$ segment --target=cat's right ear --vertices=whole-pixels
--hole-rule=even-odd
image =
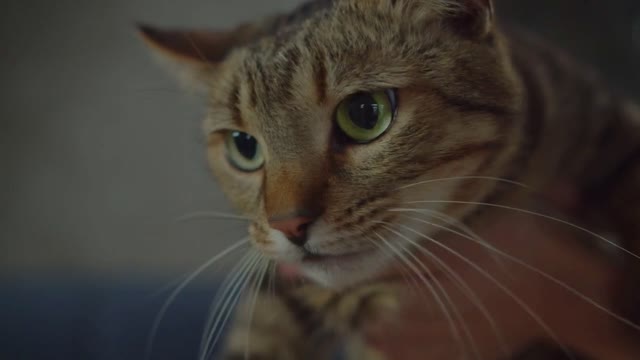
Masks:
[[[250,34],[249,27],[241,27],[228,31],[191,30],[171,29],[161,29],[145,25],[137,25],[138,32],[144,41],[165,64],[169,65],[171,71],[177,74],[179,78],[187,87],[197,90],[203,90],[218,67],[234,48],[245,43]]]

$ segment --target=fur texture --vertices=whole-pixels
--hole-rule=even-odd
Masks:
[[[532,192],[505,185],[504,180],[522,182],[541,193],[561,182],[576,193],[564,213],[591,230],[615,234],[614,240],[632,253],[640,250],[640,117],[637,106],[608,92],[591,71],[578,67],[559,51],[550,48],[527,35],[502,30],[495,20],[491,0],[339,0],[311,2],[292,12],[223,32],[141,30],[144,38],[181,69],[190,81],[205,89],[210,109],[205,124],[210,164],[225,193],[240,212],[253,220],[249,229],[253,245],[266,257],[281,263],[296,263],[307,277],[322,285],[311,291],[296,289],[290,297],[297,304],[329,298],[323,293],[340,292],[386,304],[389,294],[399,294],[396,285],[372,295],[366,291],[374,277],[398,260],[393,248],[406,256],[414,251],[405,239],[434,247],[407,229],[415,229],[425,236],[439,237],[443,229],[413,222],[396,209],[412,208],[461,221],[472,227],[492,216],[480,202],[531,209]],[[255,320],[239,321],[238,329],[245,329],[254,322],[255,358],[282,359],[306,358],[316,343],[303,336],[298,317],[286,315],[292,304],[266,296],[267,306],[257,305]],[[365,145],[350,143],[338,134],[335,120],[336,106],[355,92],[397,89],[399,108],[391,127],[383,136]],[[225,138],[229,131],[241,131],[255,136],[265,156],[264,168],[251,173],[239,171],[227,162]],[[308,228],[308,241],[301,248],[269,224],[275,219],[293,215],[311,216],[314,220]],[[637,258],[616,250],[624,262],[630,285],[621,292],[618,310],[626,316],[633,316]],[[338,316],[331,329],[333,345],[359,332],[347,325],[359,311],[354,305],[350,316]],[[231,333],[230,357],[241,358],[238,336]],[[266,308],[282,310],[281,323],[274,325]],[[309,252],[323,257],[324,261],[304,261]],[[314,307],[309,313],[333,316]],[[603,243],[592,236],[583,243]],[[351,344],[363,344],[357,334]],[[369,358],[359,353],[352,358]]]

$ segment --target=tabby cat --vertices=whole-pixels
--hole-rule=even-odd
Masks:
[[[162,30],[140,25],[141,36],[174,68],[186,83],[206,93],[209,109],[205,124],[210,164],[222,188],[235,207],[248,218],[251,249],[230,283],[230,294],[248,284],[260,289],[238,310],[226,341],[224,359],[515,359],[639,359],[640,302],[636,287],[640,248],[640,110],[629,101],[610,92],[594,74],[533,37],[498,25],[491,0],[321,0],[308,3],[291,12],[225,31]],[[201,359],[210,358],[216,337],[211,331],[205,339]],[[267,260],[278,265],[277,279],[266,280]],[[424,326],[413,339],[403,332],[422,321]],[[220,302],[228,313],[235,297],[229,296]],[[529,231],[550,235],[527,241]],[[536,218],[529,229],[518,221]],[[570,235],[554,238],[555,230]],[[211,321],[217,328],[225,321]]]

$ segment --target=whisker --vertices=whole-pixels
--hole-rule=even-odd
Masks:
[[[412,228],[404,225],[398,225],[427,240],[444,249],[469,265],[494,284],[513,300],[555,341],[568,358],[575,360],[575,358],[567,348],[560,342],[558,337],[552,330],[527,304],[511,290],[504,285],[485,270],[463,255],[438,241],[433,238],[418,232]],[[417,249],[424,252],[424,248],[417,243]]]
[[[153,323],[152,328],[147,341],[147,346],[145,352],[145,360],[150,358],[154,340],[161,322],[165,314],[176,298],[183,289],[205,270],[229,254],[243,246],[247,245],[249,242],[249,238],[244,238],[223,250],[196,269],[172,292],[164,303],[156,316],[156,318]]]
[[[584,232],[599,239],[639,260],[640,260],[640,256],[618,244],[613,241],[609,240],[602,236],[585,228],[565,220],[533,211],[509,206],[489,203],[468,201],[444,200],[425,200],[421,201],[410,201],[405,203],[410,204],[440,203],[445,204],[462,204],[492,207],[509,210],[535,216],[554,221],[571,227]]]
[[[432,179],[418,182],[402,186],[395,189],[397,191],[404,189],[426,184],[438,182],[450,181],[461,180],[470,180],[474,179],[481,180],[489,180],[502,183],[518,186],[527,189],[531,189],[531,187],[523,183],[507,179],[495,177],[487,176],[458,176],[456,177],[452,177]]]
[[[452,300],[443,285],[424,263],[412,252],[404,248],[405,252],[415,261],[413,262],[417,264],[425,270],[430,278],[433,282],[443,294],[444,298],[450,305],[455,317],[461,325],[469,343],[471,344],[472,350],[476,358],[480,358],[476,342],[471,333],[466,322],[460,312],[458,308]],[[413,243],[409,238],[399,232],[395,231],[391,226],[395,225],[388,222],[380,221],[387,230],[391,232],[410,243]],[[427,251],[434,259],[438,257]]]
[[[253,274],[256,267],[259,263],[260,257],[259,253],[255,252],[255,255],[248,270],[245,272],[245,276],[236,285],[223,305],[220,311],[221,316],[214,324],[206,343],[208,348],[204,358],[207,359],[211,356],[218,342],[224,331],[226,325],[241,297],[248,282]]]
[[[230,283],[229,288],[225,290],[221,297],[212,308],[210,317],[211,323],[207,320],[208,325],[205,329],[203,336],[204,340],[201,345],[202,353],[201,351],[200,360],[209,359],[218,339],[221,335],[223,331],[227,321],[239,299],[242,294],[243,290],[246,286],[252,272],[258,262],[259,254],[252,251],[241,271],[234,278]]]
[[[270,262],[266,259],[262,259],[263,266],[258,275],[252,287],[253,294],[253,298],[250,305],[249,311],[250,311],[248,323],[248,327],[246,335],[246,340],[244,356],[245,360],[249,360],[250,341],[253,318],[255,312],[255,308],[257,301],[261,283],[264,279],[265,275],[270,267]]]
[[[209,212],[195,212],[186,214],[179,217],[174,220],[174,222],[183,222],[195,220],[211,219],[222,220],[250,221],[251,219],[247,217],[224,213],[208,211]]]
[[[640,324],[637,324],[627,319],[605,307],[573,287],[544,271],[521,260],[506,252],[495,247],[489,243],[485,242],[479,242],[475,239],[452,229],[440,226],[421,219],[408,216],[404,216],[410,219],[441,228],[454,234],[475,242],[484,247],[509,260],[537,274],[554,283],[594,307],[624,324],[640,331]]]
[[[451,226],[454,226],[474,238],[476,242],[489,243],[481,237],[465,224],[461,221],[440,211],[429,209],[389,209],[393,212],[399,210],[403,211],[421,213],[427,214],[431,217],[442,221]],[[489,252],[492,258],[501,269],[505,275],[513,279],[512,274],[508,272],[502,259],[493,252]],[[445,230],[450,230],[450,227],[444,227],[430,222],[426,224]]]
[[[424,277],[424,276],[414,263],[412,262],[403,254],[377,232],[373,231],[373,232],[387,247],[419,277],[433,296],[434,299],[442,311],[448,322],[452,336],[455,340],[462,348],[466,349],[465,343],[462,338],[450,312],[449,312],[448,308],[442,300],[429,280]],[[433,278],[432,273],[424,265],[426,273]]]
[[[438,266],[446,271],[449,277],[454,280],[454,283],[458,288],[479,310],[488,322],[492,329],[501,347],[503,353],[507,358],[510,352],[502,333],[498,328],[497,324],[482,301],[477,294],[460,275],[436,255],[426,249],[422,251],[435,261]],[[402,238],[415,247],[420,245],[414,241],[403,235],[398,233]],[[384,222],[391,226],[391,223]]]
[[[213,324],[222,316],[220,310],[223,302],[230,296],[232,296],[234,287],[244,275],[254,259],[257,256],[253,250],[249,250],[232,269],[225,278],[222,284],[219,288],[210,306],[209,307],[208,314],[200,344],[199,357],[204,359],[204,354],[208,354],[208,348],[207,339],[210,335],[210,332],[215,331]]]
[[[406,284],[410,286],[411,289],[422,295],[424,293],[420,289],[419,284],[413,275],[404,263],[401,263],[402,276]],[[365,239],[369,241],[381,251],[391,258],[395,258],[395,254],[392,253],[369,236],[365,236]]]

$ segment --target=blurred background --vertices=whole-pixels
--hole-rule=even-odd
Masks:
[[[154,317],[174,282],[244,235],[244,224],[230,221],[175,221],[181,216],[202,211],[230,211],[206,168],[200,124],[204,108],[199,100],[186,94],[156,65],[132,28],[136,20],[164,26],[208,26],[220,29],[267,14],[292,8],[303,1],[287,0],[179,0],[86,0],[82,1],[4,0],[0,14],[0,226],[0,359],[140,359]],[[501,17],[539,33],[600,70],[613,88],[640,100],[640,3],[635,0],[534,0],[502,1],[497,6]],[[155,345],[152,359],[195,358],[208,303],[225,268],[212,268],[185,290],[167,314]]]

